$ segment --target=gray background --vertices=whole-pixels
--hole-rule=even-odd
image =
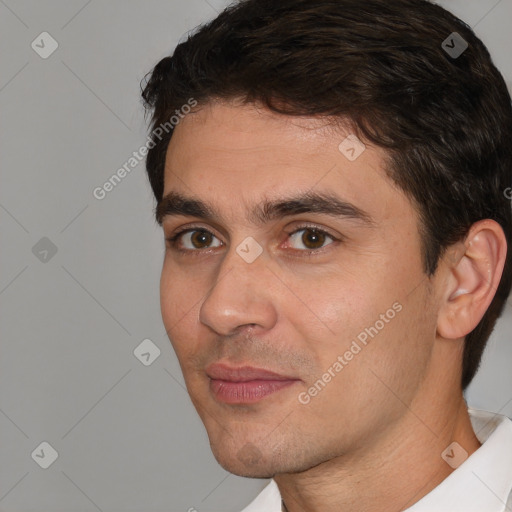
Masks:
[[[187,32],[228,4],[224,0],[73,1],[0,0],[0,149],[1,159],[0,220],[2,243],[0,286],[1,323],[0,394],[0,511],[187,511],[193,507],[200,512],[241,510],[267,482],[231,476],[218,465],[211,454],[206,433],[186,393],[180,371],[160,318],[158,290],[164,245],[162,235],[152,217],[153,200],[142,161],[100,202],[92,194],[146,142],[147,133],[139,96],[139,81],[161,57],[166,56]],[[469,405],[512,416],[511,342],[512,318],[510,303],[488,346],[482,369],[467,394]],[[468,22],[485,42],[510,85],[512,81],[511,36],[512,0],[447,0],[440,3]],[[59,43],[56,51],[44,60],[30,45],[45,30]],[[132,352],[146,338],[162,350],[160,356],[147,367]],[[58,452],[58,459],[46,470],[35,463],[50,455],[47,448],[39,458],[30,456],[44,440]]]

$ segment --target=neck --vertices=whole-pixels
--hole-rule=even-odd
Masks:
[[[444,403],[438,401],[425,404],[413,403],[393,430],[375,444],[365,447],[363,452],[343,454],[300,473],[275,475],[274,479],[278,486],[285,505],[282,509],[289,512],[358,512],[362,510],[369,512],[394,512],[407,509],[436,487],[455,470],[440,456],[452,442],[457,442],[470,455],[479,448],[480,444],[473,431],[463,396],[459,394],[456,398],[446,399]],[[415,411],[423,411],[420,415]]]

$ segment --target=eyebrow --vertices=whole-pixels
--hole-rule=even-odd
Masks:
[[[347,218],[361,221],[369,226],[375,225],[373,218],[366,212],[351,203],[331,194],[307,192],[296,196],[272,200],[265,200],[250,212],[249,220],[256,224],[263,224],[286,217],[306,213],[317,213],[337,217]],[[172,216],[190,216],[213,221],[220,217],[212,206],[199,199],[192,197],[188,197],[176,192],[170,192],[159,202],[155,209],[155,216],[158,223],[161,226],[165,218]]]

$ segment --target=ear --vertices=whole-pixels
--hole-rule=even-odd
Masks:
[[[497,222],[486,219],[473,224],[459,250],[451,261],[447,259],[445,263],[448,267],[448,276],[438,317],[437,331],[440,336],[447,339],[457,339],[462,338],[471,332],[479,323],[492,301],[501,279],[506,258],[507,244],[503,230]]]

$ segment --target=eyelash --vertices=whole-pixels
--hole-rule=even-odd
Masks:
[[[194,256],[199,256],[211,248],[199,249],[184,249],[177,246],[178,239],[183,235],[189,232],[200,231],[211,235],[217,238],[214,233],[200,226],[192,226],[179,231],[166,239],[166,241],[177,251],[183,254],[188,254]],[[309,229],[321,235],[325,235],[333,240],[329,245],[315,249],[303,250],[295,249],[295,251],[299,252],[305,256],[312,256],[316,253],[319,253],[334,242],[342,241],[341,239],[335,237],[328,232],[314,225],[307,225],[299,226],[293,231],[288,234],[289,238],[296,233],[304,230]]]

